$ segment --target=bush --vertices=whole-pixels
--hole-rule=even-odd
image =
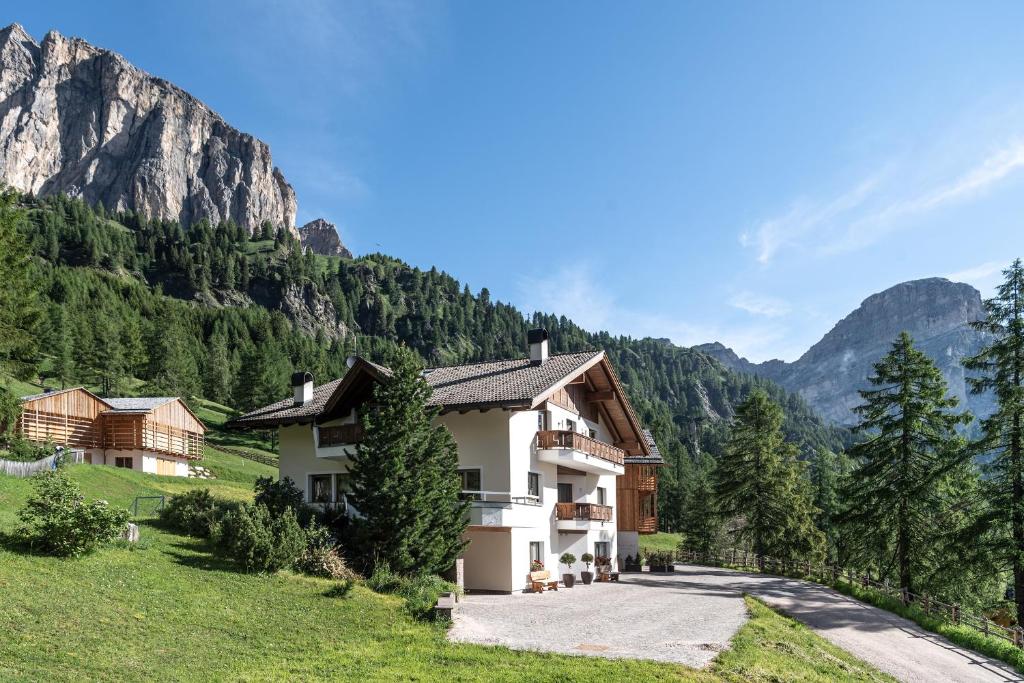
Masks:
[[[211,536],[218,545],[221,552],[231,558],[248,572],[273,572],[293,566],[306,547],[306,539],[293,510],[287,509],[281,516],[273,517],[266,506],[261,504],[250,505],[246,504],[228,512],[220,523],[213,526]]]
[[[33,478],[36,491],[19,512],[19,517],[23,523],[18,532],[31,548],[62,556],[76,556],[89,552],[99,545],[114,539],[123,534],[130,516],[126,509],[110,507],[106,501],[85,502],[78,486],[61,470],[40,473]]]
[[[456,585],[437,576],[428,574],[412,577],[407,577],[396,574],[385,564],[378,562],[373,573],[366,582],[367,586],[376,592],[399,595],[405,599],[405,608],[417,619],[433,619],[433,609],[442,593],[451,592],[456,594],[459,590]]]
[[[239,504],[229,501],[217,500],[208,489],[194,489],[182,494],[174,496],[159,512],[160,520],[178,532],[197,537],[206,538],[211,536],[213,530],[228,512],[237,508]]]
[[[303,492],[296,487],[292,479],[288,477],[276,481],[270,476],[258,478],[254,488],[255,492],[254,503],[258,505],[264,505],[274,517],[283,515],[286,510],[290,508],[298,515],[303,506]]]
[[[311,575],[334,579],[351,580],[358,578],[357,574],[347,566],[338,551],[336,541],[329,529],[314,522],[306,530],[306,547],[295,566],[298,570]]]
[[[0,442],[0,446],[6,450],[2,457],[8,460],[27,462],[32,462],[54,455],[56,448],[52,443],[42,444],[36,444],[12,433],[4,436]]]

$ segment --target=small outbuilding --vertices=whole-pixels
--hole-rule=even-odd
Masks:
[[[19,434],[31,442],[49,443],[83,451],[86,463],[133,469],[154,474],[188,477],[190,461],[202,459],[206,427],[179,397],[100,398],[80,386],[59,391],[51,391],[21,398],[22,412],[16,427]]]

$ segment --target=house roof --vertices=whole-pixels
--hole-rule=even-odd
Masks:
[[[93,395],[85,389],[79,385],[78,387],[71,387],[60,390],[52,390],[37,394],[24,396],[20,398],[21,401],[26,402],[54,396],[64,393],[81,390]],[[106,402],[105,400],[95,396],[98,400]]]
[[[460,407],[499,406],[534,407],[534,402],[560,383],[591,366],[604,356],[603,351],[552,355],[542,364],[536,364],[527,359],[495,361],[426,369],[423,375],[434,391],[428,403],[444,408],[455,409]]]
[[[500,360],[424,369],[423,376],[433,390],[427,404],[449,411],[496,408],[530,409],[538,407],[555,391],[603,361],[607,375],[607,384],[621,399],[623,411],[618,414],[629,424],[633,434],[641,435],[639,423],[615,373],[603,351],[551,355],[544,363],[535,363],[528,359]],[[391,375],[391,369],[358,357],[350,359],[350,368],[344,377],[315,388],[313,398],[303,405],[297,407],[292,399],[286,399],[251,412],[229,421],[228,426],[238,428],[258,428],[313,422],[322,414],[332,415],[347,393],[364,391],[367,379],[377,381]],[[647,453],[647,443],[634,441],[632,446]]]
[[[639,464],[660,465],[664,464],[664,459],[658,448],[653,436],[649,429],[642,430],[650,452],[650,455],[626,456],[624,460],[626,464]]]
[[[131,397],[127,398],[105,398],[101,399],[111,407],[112,411],[117,412],[148,412],[162,405],[177,400],[176,397]]]

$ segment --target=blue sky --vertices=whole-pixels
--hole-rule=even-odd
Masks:
[[[425,268],[434,265],[519,307],[564,313],[591,329],[663,337],[688,345],[717,339],[755,360],[795,358],[870,294],[907,279],[943,275],[990,291],[1001,268],[1024,249],[1024,3],[864,2],[853,3],[539,2],[236,2],[40,2],[20,5],[11,16],[39,39],[50,29],[85,38],[192,92],[238,127],[270,143],[275,161],[298,191],[300,223],[321,215],[338,224],[344,241],[357,253],[383,251]]]

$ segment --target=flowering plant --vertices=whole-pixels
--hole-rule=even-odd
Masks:
[[[532,572],[538,571],[542,571],[544,568],[544,564],[539,560],[531,560],[530,567]]]

